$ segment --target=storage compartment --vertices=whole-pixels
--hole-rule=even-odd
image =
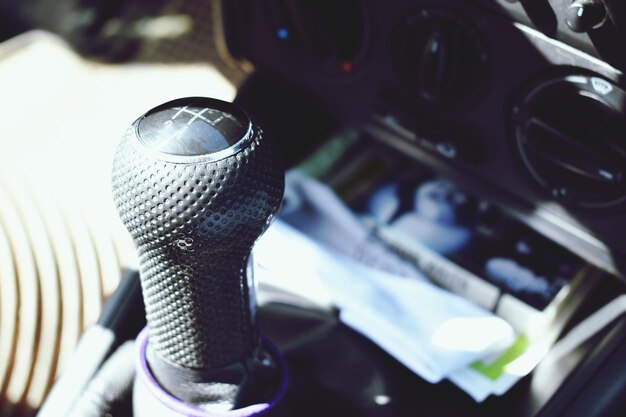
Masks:
[[[591,265],[510,215],[507,208],[445,178],[391,147],[348,127],[322,141],[318,147],[293,166],[287,176],[286,200],[278,219],[305,233],[323,247],[371,267],[415,279],[405,270],[409,264],[433,284],[452,292],[505,319],[516,330],[515,342],[499,353],[433,383],[411,371],[402,357],[398,358],[388,344],[373,342],[364,329],[353,330],[342,321],[341,307],[335,315],[322,311],[329,301],[308,288],[309,271],[303,266],[301,277],[282,287],[279,277],[274,283],[261,277],[261,323],[265,331],[284,348],[295,379],[298,383],[293,389],[298,415],[444,416],[463,415],[490,416],[540,416],[569,415],[572,401],[590,388],[593,378],[602,378],[601,365],[611,358],[623,337],[621,317],[624,289],[623,282]],[[353,232],[357,220],[368,233]],[[619,398],[606,396],[607,405]],[[298,256],[295,249],[284,256]],[[269,288],[277,293],[262,294]],[[414,300],[419,304],[430,300]]]

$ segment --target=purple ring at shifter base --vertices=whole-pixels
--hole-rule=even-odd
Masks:
[[[150,370],[146,358],[146,350],[149,338],[149,334],[148,327],[144,327],[137,337],[136,341],[138,345],[138,354],[136,368],[137,375],[148,390],[154,397],[166,407],[175,412],[188,417],[246,417],[259,416],[263,415],[272,409],[283,398],[288,386],[288,375],[287,366],[284,357],[278,348],[266,337],[262,336],[261,339],[263,344],[267,350],[277,362],[281,380],[280,384],[274,396],[266,403],[255,404],[239,409],[224,412],[210,411],[194,405],[186,403],[178,399],[163,389],[155,379]]]

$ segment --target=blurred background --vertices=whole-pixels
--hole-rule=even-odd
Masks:
[[[0,350],[0,390],[2,415],[29,415],[40,406],[53,381],[63,372],[83,330],[96,321],[104,301],[117,286],[122,269],[136,265],[134,245],[118,220],[110,195],[110,169],[114,148],[126,128],[147,109],[158,103],[185,96],[210,96],[232,101],[245,73],[221,59],[216,43],[213,10],[209,1],[85,2],[3,1],[0,5],[0,145]]]
[[[560,247],[553,253],[575,255],[586,271],[574,311],[554,313],[561,321],[551,343],[606,304],[626,294],[626,207],[626,106],[626,7],[620,0],[418,0],[378,1],[235,0],[0,0],[0,416],[33,416],[57,377],[62,374],[83,330],[95,322],[107,297],[116,289],[123,269],[136,267],[135,247],[118,219],[110,197],[110,165],[116,143],[133,120],[157,104],[182,96],[208,96],[236,102],[250,111],[279,144],[288,168],[302,163],[313,171],[326,167],[321,179],[359,211],[376,188],[384,200],[390,184],[397,179],[404,194],[393,215],[410,214],[405,221],[423,231],[423,225],[409,209],[415,188],[424,182],[446,197],[464,195],[445,181],[455,183],[475,201],[484,201],[475,231],[497,248],[500,230],[490,227],[493,213],[504,213],[526,228],[532,244],[511,245],[519,257],[531,258],[534,239]],[[450,383],[429,385],[352,334],[332,333],[303,346],[295,360],[306,370],[305,389],[326,400],[339,398],[346,415],[408,415],[418,399],[429,416],[465,415],[574,416],[613,416],[623,411],[626,382],[624,306],[618,305],[598,328],[583,326],[585,335],[572,354],[528,375],[508,394],[478,405]],[[334,356],[337,339],[347,347],[335,362],[345,380],[326,368],[307,365],[317,347],[324,357]],[[342,383],[368,362],[372,377],[367,387]],[[277,313],[274,327],[305,329],[303,322],[292,323]],[[375,396],[381,386],[400,393],[397,405],[386,395]],[[507,275],[494,284],[498,291],[513,280]],[[300,295],[315,293],[315,288],[299,288]],[[340,145],[319,148],[330,138]],[[430,205],[431,218],[442,214]]]

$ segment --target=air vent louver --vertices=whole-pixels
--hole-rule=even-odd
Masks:
[[[463,19],[441,8],[429,7],[410,15],[400,26],[396,34],[393,52],[396,69],[412,94],[427,102],[452,107],[463,105],[475,106],[477,96],[486,89],[486,83],[489,78],[486,52],[473,27]]]

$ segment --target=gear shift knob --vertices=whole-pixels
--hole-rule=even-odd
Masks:
[[[199,381],[211,372],[248,359],[259,346],[259,333],[256,325],[254,285],[249,266],[250,252],[256,240],[268,226],[280,205],[284,187],[284,170],[275,149],[246,113],[233,104],[209,98],[185,98],[166,103],[151,110],[134,122],[122,138],[115,156],[112,174],[114,200],[122,220],[135,241],[139,252],[140,273],[150,336],[149,346],[152,351],[149,361],[158,379],[161,368],[172,368],[175,375],[189,371]]]

